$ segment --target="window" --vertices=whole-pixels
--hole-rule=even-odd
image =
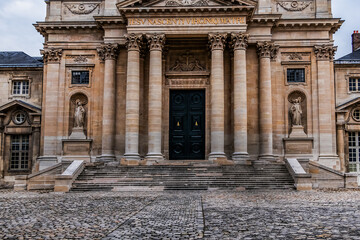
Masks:
[[[21,111],[21,112],[14,113],[16,114],[14,115],[13,119],[16,124],[20,124],[24,123],[26,119],[26,115],[25,113]]]
[[[297,69],[293,69],[289,68],[288,70],[287,68],[287,82],[290,83],[305,83],[305,69],[301,68]]]
[[[28,170],[29,166],[29,135],[12,135],[11,138],[11,148],[10,165],[10,169],[13,170]]]
[[[72,71],[72,78],[71,83],[74,84],[89,84],[89,71]]]
[[[15,95],[28,95],[29,93],[29,81],[13,81],[12,94]]]
[[[359,92],[360,90],[360,78],[349,78],[349,91],[352,92]]]

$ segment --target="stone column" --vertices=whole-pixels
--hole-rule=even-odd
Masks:
[[[232,158],[236,163],[241,163],[249,158],[247,147],[247,87],[246,64],[246,52],[248,40],[248,34],[238,33],[232,33],[231,36],[232,45],[234,52],[234,100],[234,143],[234,152]]]
[[[259,79],[259,108],[260,148],[260,152],[259,159],[265,161],[274,159],[273,152],[273,137],[272,114],[272,97],[271,74],[271,66],[270,62],[271,58],[275,57],[278,49],[273,43],[265,42],[260,42],[257,44],[259,59],[260,74]]]
[[[115,105],[116,79],[115,71],[116,67],[116,61],[118,54],[119,49],[117,44],[112,44],[108,43],[103,45],[102,47],[98,49],[98,53],[101,60],[105,62],[104,71],[103,105],[102,128],[102,152],[101,161],[111,161],[116,160],[114,152],[115,137],[116,103]]]
[[[227,35],[226,33],[217,33],[215,34],[209,34],[208,37],[211,49],[211,76],[210,80],[211,84],[211,152],[209,155],[209,160],[216,160],[220,158],[226,158],[224,151],[224,123],[225,119],[224,114],[225,113],[224,108],[224,59],[223,53],[225,45],[225,42]]]
[[[334,82],[331,71],[332,71],[331,65],[336,49],[337,48],[330,45],[325,45],[321,46],[314,46],[314,52],[317,58],[317,72],[318,76],[317,83],[318,87],[319,117],[319,143],[320,147],[319,152],[319,157],[320,163],[332,168],[332,167],[336,165],[336,161],[338,161],[338,157],[336,153],[335,122],[335,99],[332,99],[333,94],[331,93]]]
[[[44,63],[47,69],[45,79],[46,77],[46,86],[43,86],[45,90],[43,94],[45,95],[46,102],[43,103],[45,106],[42,113],[44,121],[43,122],[43,143],[44,141],[43,150],[43,155],[41,158],[42,163],[40,163],[41,167],[45,168],[54,164],[58,161],[56,155],[61,153],[57,153],[57,147],[59,139],[57,135],[58,121],[58,100],[59,88],[58,90],[59,83],[60,65],[63,49],[46,49],[40,52],[43,55]]]
[[[140,51],[142,39],[142,34],[131,34],[125,36],[127,41],[128,54],[127,73],[126,96],[126,125],[125,148],[125,152],[124,157],[128,160],[140,160],[139,149],[139,125],[140,103]]]
[[[147,161],[147,164],[151,164],[155,161],[163,160],[163,156],[161,151],[162,143],[162,50],[165,43],[165,34],[149,34],[145,36],[147,37],[150,52],[149,81],[149,103],[148,122],[148,153],[146,157]]]

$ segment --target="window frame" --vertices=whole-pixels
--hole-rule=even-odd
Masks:
[[[9,95],[9,99],[16,98],[24,98],[29,99],[31,96],[31,90],[32,82],[32,78],[29,77],[25,75],[13,76],[15,75],[11,76],[8,82],[9,88],[9,92],[8,90]],[[14,87],[16,82],[21,82],[20,87],[20,93],[14,93]],[[28,84],[27,89],[27,93],[24,93],[24,85],[25,81]]]
[[[296,63],[292,64],[288,63],[285,65],[283,65],[284,73],[284,82],[285,86],[294,85],[301,85],[305,86],[308,85],[311,77],[310,74],[310,65],[306,63],[302,63],[300,64]],[[304,82],[288,82],[287,75],[288,69],[304,69]]]
[[[287,68],[286,73],[286,80],[288,84],[292,84],[296,83],[298,84],[305,83],[306,81],[306,69],[304,68],[289,68],[291,67]],[[297,71],[298,70],[302,70],[303,80],[304,81],[296,81],[296,79],[297,75],[295,71]],[[294,75],[294,81],[289,81],[289,71],[292,70],[295,72]]]
[[[79,65],[77,64],[67,64],[66,67],[66,78],[67,86],[70,88],[78,87],[85,88],[91,88],[93,80],[93,76],[94,64]],[[89,83],[87,84],[73,84],[72,82],[72,78],[73,72],[77,72],[78,71],[88,71],[89,73]]]
[[[85,86],[90,84],[90,71],[88,70],[71,70],[71,85],[81,85],[81,86],[85,85]],[[75,73],[78,72],[80,73],[80,83],[73,83],[74,73]],[[81,83],[81,74],[87,72],[88,82],[86,83]]]
[[[13,135],[10,135],[10,145],[9,166],[9,171],[29,171],[30,169],[30,160],[31,152],[30,145],[31,138],[29,134],[17,134]],[[19,144],[19,149],[15,150],[13,148],[14,144],[14,140],[15,136],[19,138],[17,143]],[[18,154],[17,160],[13,160],[14,154]],[[25,161],[21,158],[25,155]],[[24,146],[28,147],[26,148],[28,149],[23,150]],[[14,167],[17,166],[19,167]]]
[[[345,76],[346,80],[347,90],[348,94],[356,94],[360,93],[360,74],[349,74]],[[356,90],[354,91],[350,90],[350,83],[351,79],[355,79],[358,81],[355,81],[355,86]]]

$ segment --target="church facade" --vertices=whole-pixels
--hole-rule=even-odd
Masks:
[[[99,1],[47,1],[47,15],[45,21],[35,24],[36,29],[44,36],[44,70],[40,154],[39,161],[41,169],[63,160],[82,159],[89,161],[112,161],[117,160],[126,165],[155,164],[172,160],[208,160],[220,163],[235,163],[280,161],[288,157],[307,158],[339,171],[344,163],[338,156],[336,142],[334,78],[334,68],[333,59],[335,51],[332,36],[343,22],[331,16],[331,1],[321,0],[286,1],[282,0],[238,0],[234,1],[206,0],[121,1],[104,0]]]

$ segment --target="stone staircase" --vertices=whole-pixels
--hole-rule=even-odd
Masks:
[[[272,164],[248,166],[246,165],[224,166],[202,163],[190,163],[182,165],[165,165],[143,166],[108,166],[101,164],[86,167],[84,171],[80,174],[73,184],[71,190],[72,192],[81,191],[120,191],[153,190],[157,191],[168,190],[191,190],[234,189],[239,188],[248,190],[257,189],[294,189],[294,182],[284,164]]]

